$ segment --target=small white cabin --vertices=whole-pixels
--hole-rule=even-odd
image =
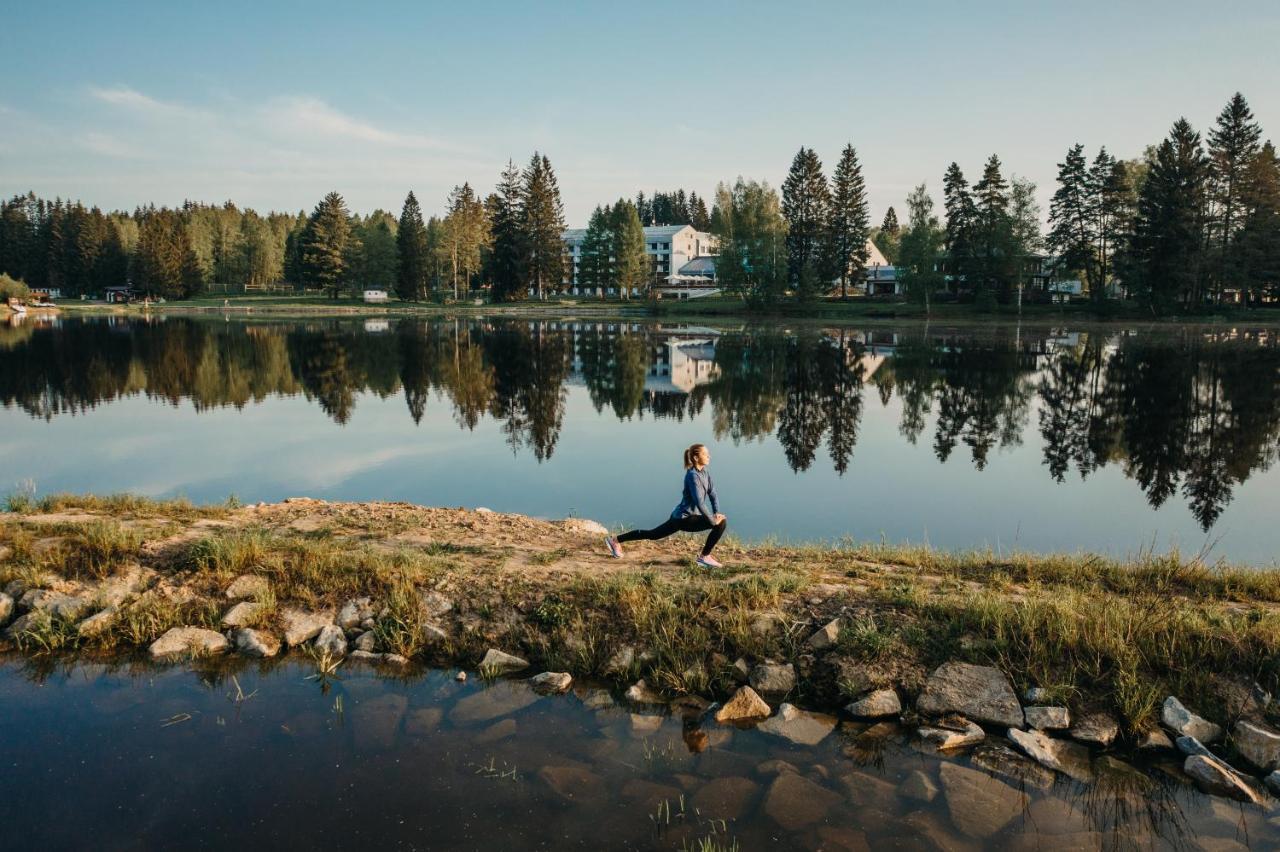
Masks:
[[[369,289],[363,290],[363,301],[367,303],[382,303],[388,301],[388,294],[386,290]]]

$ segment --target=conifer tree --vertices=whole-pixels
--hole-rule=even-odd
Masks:
[[[305,283],[329,291],[332,299],[337,299],[347,273],[347,250],[351,235],[349,214],[342,196],[335,191],[328,194],[319,202],[308,220],[301,242],[301,263]]]
[[[399,221],[396,239],[397,266],[396,271],[396,293],[404,301],[421,301],[426,297],[428,275],[427,234],[420,207],[414,193],[410,191],[405,200]]]
[[[614,280],[613,258],[613,225],[612,210],[607,206],[597,206],[591,216],[580,249],[578,273],[578,284],[580,288],[591,290],[599,288],[602,299]]]
[[[690,224],[696,229],[700,231],[709,231],[711,227],[711,219],[704,199],[699,196],[695,193],[691,193],[689,198],[690,212]]]
[[[1245,98],[1238,91],[1219,114],[1214,128],[1209,131],[1207,140],[1211,183],[1210,190],[1215,213],[1212,225],[1216,237],[1217,255],[1212,283],[1215,298],[1220,298],[1222,286],[1238,284],[1238,264],[1231,251],[1231,244],[1239,227],[1242,185],[1246,171],[1260,147],[1261,131]]]
[[[564,279],[564,244],[562,238],[564,228],[563,207],[556,179],[548,158],[535,152],[522,177],[521,206],[521,227],[526,284],[542,299],[548,290],[559,290]]]
[[[1058,186],[1050,203],[1048,243],[1061,270],[1078,270],[1082,272],[1091,295],[1096,299],[1102,295],[1102,288],[1095,279],[1096,221],[1096,203],[1082,144],[1076,144],[1069,149],[1063,162],[1058,165]]]
[[[862,170],[853,145],[847,144],[833,173],[826,238],[826,272],[839,277],[842,299],[847,298],[849,282],[863,282],[868,255],[867,243],[869,236],[869,210]]]
[[[800,299],[807,300],[819,294],[825,276],[824,249],[829,235],[831,198],[819,158],[813,150],[801,147],[794,159],[782,189],[782,211],[788,227],[786,236],[788,280]]]
[[[970,280],[975,271],[974,267],[976,212],[968,183],[957,163],[953,162],[948,168],[944,177],[945,245],[949,258],[950,274],[961,280]]]
[[[977,247],[982,269],[974,299],[980,304],[989,306],[994,295],[993,288],[1005,293],[1012,286],[1016,268],[1015,247],[1012,232],[1012,220],[1009,214],[1010,198],[1008,192],[1009,185],[1001,173],[1001,163],[997,155],[992,154],[984,166],[983,177],[973,188],[976,219]]]
[[[522,299],[524,295],[525,268],[523,243],[522,204],[521,198],[522,188],[520,171],[510,160],[501,175],[495,192],[490,196],[488,212],[491,230],[492,249],[489,255],[490,268],[488,274],[492,285],[491,296],[494,301],[509,301]]]
[[[1242,186],[1241,197],[1243,223],[1234,245],[1234,250],[1241,280],[1247,288],[1257,290],[1274,298],[1280,297],[1280,159],[1272,142],[1265,142],[1251,161]]]
[[[1092,294],[1096,302],[1104,299],[1114,268],[1114,258],[1125,243],[1131,229],[1133,198],[1126,164],[1111,156],[1104,147],[1100,149],[1090,169],[1089,184],[1093,196],[1094,230],[1096,245],[1097,292]]]
[[[633,291],[645,289],[650,282],[652,264],[646,251],[644,233],[636,208],[628,201],[620,198],[610,211],[612,241],[611,246],[615,278],[623,298],[629,298]]]

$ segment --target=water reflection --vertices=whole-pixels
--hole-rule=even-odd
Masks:
[[[835,473],[848,471],[868,406],[900,407],[899,434],[912,445],[926,441],[940,463],[960,453],[982,472],[996,451],[1019,447],[1034,422],[1043,445],[1043,465],[1052,479],[1086,478],[1112,465],[1138,485],[1153,508],[1180,493],[1203,529],[1211,529],[1241,483],[1274,462],[1280,442],[1280,351],[1274,331],[1178,329],[1160,334],[1109,328],[1075,333],[1002,327],[978,331],[918,326],[905,330],[731,330],[618,322],[382,321],[364,323],[330,320],[257,323],[113,318],[0,328],[0,401],[47,420],[135,394],[176,403],[188,399],[198,411],[302,394],[339,425],[349,422],[360,395],[402,396],[415,424],[431,405],[447,404],[459,428],[473,430],[487,417],[499,423],[509,448],[545,461],[554,455],[563,429],[568,387],[583,386],[596,411],[623,420],[648,417],[683,421],[708,408],[716,439],[747,442],[775,435],[793,472],[809,470],[823,454]]]

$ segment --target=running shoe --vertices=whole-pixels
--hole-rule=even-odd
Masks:
[[[724,566],[711,555],[700,555],[696,560],[698,565],[709,568],[720,568]]]
[[[612,536],[605,537],[605,542],[611,554],[615,558],[622,558],[623,554],[622,548],[616,538]]]

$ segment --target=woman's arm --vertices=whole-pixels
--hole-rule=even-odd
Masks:
[[[708,472],[706,475],[707,481],[707,494],[713,513],[717,515],[721,512],[718,503],[718,499],[713,480]]]
[[[707,506],[707,493],[701,477],[699,477],[696,470],[691,468],[685,475],[685,491],[688,499],[706,519],[710,523],[715,524],[715,513]]]

